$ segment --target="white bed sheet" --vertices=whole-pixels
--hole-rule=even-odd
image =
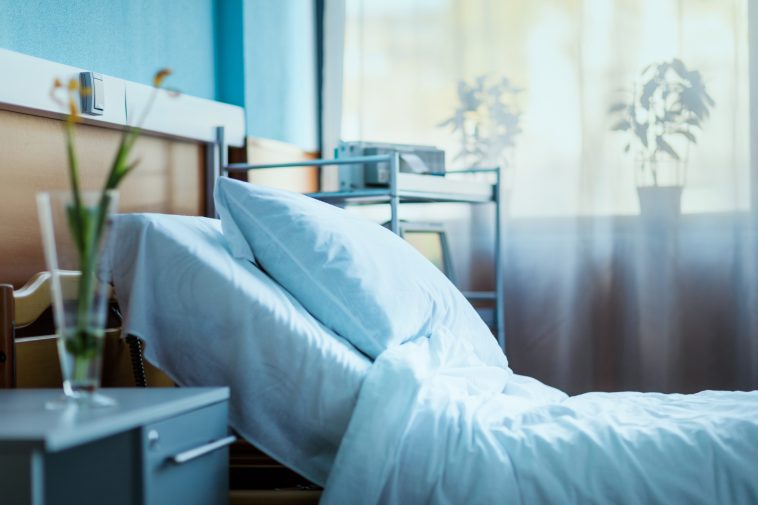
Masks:
[[[230,423],[240,434],[273,457],[318,484],[324,484],[370,363],[367,358],[308,314],[296,300],[250,262],[235,259],[230,255],[218,221],[204,218],[147,214],[117,215],[108,248],[117,299],[126,316],[125,330],[145,340],[145,356],[182,386],[231,386]]]
[[[430,339],[406,343],[383,353],[370,369],[320,503],[403,504],[518,504],[565,503],[758,504],[758,392],[705,392],[693,395],[675,395],[632,393],[592,393],[569,398],[559,392],[534,383],[510,384],[504,393],[497,391],[497,380],[488,381],[489,369],[475,363],[469,351],[450,334],[435,334]]]

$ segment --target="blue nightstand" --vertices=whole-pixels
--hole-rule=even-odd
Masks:
[[[0,390],[0,503],[50,505],[61,504],[219,504],[228,502],[228,446],[235,438],[228,435],[227,426],[229,392],[227,388],[194,388],[106,389],[105,393],[118,401],[116,407],[46,410],[44,402],[60,397],[61,390]]]

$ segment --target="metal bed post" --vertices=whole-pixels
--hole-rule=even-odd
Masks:
[[[501,167],[497,167],[496,174],[496,181],[494,189],[495,217],[495,274],[496,278],[495,287],[496,294],[495,307],[495,315],[494,319],[495,323],[497,341],[504,353],[506,349],[505,334],[504,276],[503,260],[502,256],[504,252],[503,250],[502,215],[502,190],[501,186],[502,178],[501,179],[502,171]]]
[[[220,126],[216,128],[216,143],[219,147],[218,157],[219,169],[220,175],[226,176],[227,174],[226,168],[228,160],[227,161],[228,153],[228,146],[225,140],[225,126]]]
[[[215,141],[206,144],[205,175],[205,185],[206,189],[205,196],[206,217],[217,218],[214,199],[214,192],[216,181],[222,174],[226,176],[226,165],[227,147],[225,141],[225,129],[223,126],[215,127]]]
[[[399,234],[399,220],[398,216],[399,206],[398,181],[398,175],[400,164],[400,154],[397,152],[393,152],[390,162],[390,177],[389,181],[390,201],[391,214],[390,227],[391,231],[396,234]]]

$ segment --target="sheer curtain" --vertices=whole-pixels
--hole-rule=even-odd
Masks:
[[[513,368],[573,393],[596,389],[631,389],[686,392],[707,388],[758,388],[758,244],[755,207],[750,190],[758,175],[751,170],[749,137],[748,0],[346,0],[341,136],[345,139],[434,144],[447,149],[449,166],[469,164],[464,156],[451,163],[460,150],[461,132],[439,126],[460,104],[459,83],[494,83],[505,77],[521,91],[508,97],[508,108],[518,114],[520,131],[502,159],[507,168],[506,321],[507,352]],[[641,71],[649,65],[676,59],[700,73],[714,104],[701,129],[692,128],[698,142],[688,144],[681,134],[673,147],[684,161],[676,164],[659,155],[663,185],[683,185],[681,202],[641,211],[637,187],[650,182],[634,146],[625,153],[628,133],[611,130],[618,119],[608,109],[642,88]],[[471,213],[467,241],[473,259],[490,253],[489,214],[483,210]],[[486,288],[494,282],[486,261],[469,261],[471,288]]]

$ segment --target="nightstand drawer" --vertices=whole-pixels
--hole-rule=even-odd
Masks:
[[[141,431],[141,440],[144,465],[144,483],[145,503],[168,504],[175,503],[184,505],[199,504],[206,505],[228,503],[228,465],[227,402],[222,402],[158,422],[144,426]]]

